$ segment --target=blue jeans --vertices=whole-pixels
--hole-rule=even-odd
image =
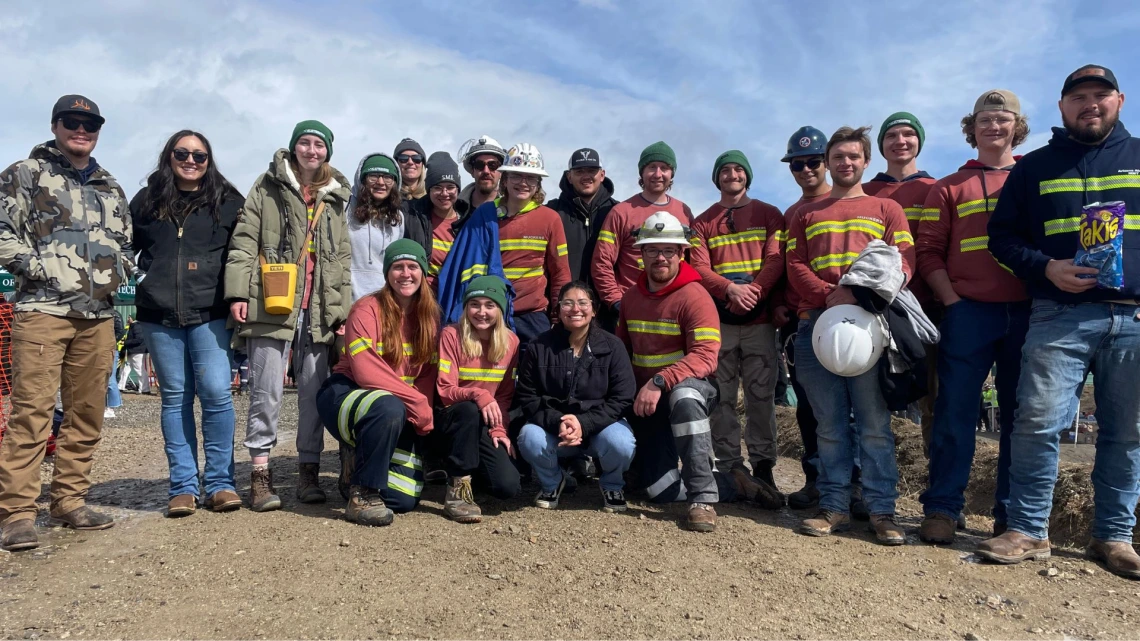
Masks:
[[[112,366],[106,394],[105,405],[106,408],[119,408],[122,404],[122,399],[120,390],[118,388],[118,366],[119,354],[115,350],[112,355]]]
[[[1010,436],[1017,407],[1016,391],[1021,369],[1021,355],[1028,325],[1029,303],[989,303],[963,299],[945,309],[938,354],[938,393],[935,402],[930,455],[928,488],[920,497],[926,515],[941,513],[955,519],[964,507],[964,497],[975,452],[976,434],[983,385],[992,367],[997,365],[996,384],[1001,417],[995,499],[993,514],[996,523],[1006,523],[1009,490]]]
[[[1095,459],[1091,478],[1094,489],[1094,520],[1090,536],[1101,541],[1131,542],[1140,487],[1140,341],[1140,306],[1110,303],[1090,303],[1067,305],[1037,298],[1033,303],[1022,359],[1022,374],[1017,392],[1018,408],[1011,438],[1010,487],[1007,528],[1038,539],[1047,539],[1053,490],[1057,475],[1061,432],[1069,429],[1074,417],[1074,400],[1090,367],[1095,368],[1095,397],[1098,428]]]
[[[858,459],[861,467],[864,501],[872,515],[895,514],[898,476],[894,448],[894,438],[890,425],[891,416],[879,384],[878,366],[857,377],[841,377],[826,370],[814,354],[812,340],[815,318],[800,320],[795,347],[797,376],[806,393],[818,421],[817,434],[819,473],[817,488],[820,492],[820,509],[843,514],[849,513],[853,469]]]
[[[160,388],[162,406],[161,423],[170,472],[170,496],[188,495],[199,496],[199,482],[194,402],[196,395],[202,407],[202,435],[205,458],[204,480],[206,497],[222,490],[234,490],[234,462],[233,453],[235,418],[231,394],[229,332],[225,320],[215,320],[208,323],[180,328],[171,328],[152,323],[140,323],[143,338],[150,353]]]
[[[586,447],[558,447],[559,439],[539,426],[529,423],[523,426],[516,441],[521,456],[531,465],[543,491],[552,491],[556,489],[563,473],[558,463],[559,457],[569,457],[584,453],[595,457],[601,470],[599,485],[603,490],[618,491],[624,488],[624,474],[629,468],[635,451],[635,438],[629,424],[623,419],[606,427],[588,438]]]

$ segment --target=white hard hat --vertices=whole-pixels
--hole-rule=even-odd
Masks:
[[[660,211],[649,216],[639,230],[634,245],[637,246],[654,243],[667,244],[690,245],[690,230],[685,226],[671,213],[664,211]]]
[[[887,339],[880,317],[856,305],[838,305],[824,311],[815,323],[812,340],[814,354],[825,369],[836,375],[847,377],[858,376],[871,370],[879,360],[887,346]]]
[[[476,139],[471,139],[465,142],[460,148],[457,155],[465,169],[470,173],[472,173],[471,161],[478,155],[487,154],[493,155],[499,158],[500,162],[505,162],[506,158],[506,153],[503,147],[493,138],[487,135],[483,135]]]
[[[549,176],[544,169],[544,161],[541,153],[535,146],[528,143],[518,143],[508,150],[506,154],[506,160],[500,169],[501,173],[517,173],[545,177]]]

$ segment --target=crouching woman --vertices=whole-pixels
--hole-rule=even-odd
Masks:
[[[384,259],[385,287],[356,301],[349,314],[345,334],[345,353],[317,395],[318,410],[325,427],[342,445],[343,462],[350,486],[345,519],[362,525],[379,526],[391,524],[395,514],[411,511],[418,504],[423,485],[423,466],[416,449],[418,439],[433,430],[432,403],[436,371],[435,361],[439,308],[425,282],[427,256],[420,244],[403,238],[387,246]]]
[[[473,500],[472,475],[497,498],[504,499],[515,497],[520,492],[520,475],[510,459],[515,454],[507,430],[509,420],[508,411],[515,388],[514,375],[517,364],[519,339],[507,326],[504,315],[510,293],[505,282],[497,276],[489,275],[476,278],[469,283],[464,296],[464,312],[458,323],[444,328],[440,338],[437,390],[442,408],[437,415],[435,439],[449,477],[445,501],[445,516],[461,523],[481,522],[481,509]]]

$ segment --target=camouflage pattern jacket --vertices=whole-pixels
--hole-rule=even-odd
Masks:
[[[84,184],[79,173],[55,146],[54,140],[34,147],[28,159],[14,164],[0,174],[0,264],[16,277],[16,289],[12,299],[15,311],[34,311],[61,317],[85,319],[112,318],[113,295],[133,270],[130,254],[132,223],[125,194],[113,177],[100,166]]]
[[[299,269],[293,312],[287,315],[268,314],[264,308],[258,254],[264,254],[268,262],[297,263],[303,251],[308,222],[307,209],[301,194],[301,185],[289,166],[287,149],[281,149],[276,152],[268,170],[255,181],[231,237],[224,278],[225,299],[229,302],[248,301],[247,321],[235,332],[234,347],[238,346],[248,338],[269,338],[288,341],[293,340],[305,286],[305,269]],[[311,246],[316,255],[310,304],[311,334],[315,343],[334,344],[335,330],[345,323],[352,302],[351,281],[351,250],[344,210],[350,195],[350,183],[341,172],[334,170],[332,181],[318,191],[316,201],[326,203],[320,218],[315,222]]]

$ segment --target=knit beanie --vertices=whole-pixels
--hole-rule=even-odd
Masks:
[[[748,160],[744,154],[738,150],[729,150],[718,156],[715,162],[712,177],[714,184],[719,188],[718,178],[720,170],[726,165],[732,163],[739,165],[743,168],[746,174],[746,188],[750,187],[753,177],[752,169]]]
[[[458,188],[462,188],[458,165],[446,151],[436,151],[427,160],[426,188],[430,190],[434,186],[444,182],[451,182]]]
[[[394,161],[388,156],[381,154],[377,154],[366,158],[360,171],[360,177],[370,174],[384,174],[389,175],[395,178],[399,181],[400,173]]]
[[[293,154],[298,139],[304,135],[315,135],[321,138],[325,143],[328,153],[326,158],[326,162],[330,160],[333,153],[333,144],[334,136],[331,130],[321,122],[316,120],[306,120],[298,123],[294,128],[289,145],[289,151]]]
[[[399,260],[414,260],[420,265],[422,270],[426,273],[428,269],[428,258],[423,246],[414,240],[405,238],[393,242],[385,249],[383,266],[385,277],[393,264]]]
[[[669,145],[662,141],[658,141],[645,148],[641,153],[638,164],[639,173],[642,172],[647,165],[653,162],[663,162],[669,165],[675,172],[677,169],[677,163],[675,154],[673,150]]]
[[[485,275],[473,279],[468,285],[463,298],[464,305],[471,299],[477,297],[486,297],[498,305],[503,314],[507,308],[507,288],[502,279],[495,275]]]
[[[896,112],[886,118],[879,130],[877,141],[880,154],[885,155],[883,148],[883,141],[888,130],[895,126],[902,125],[907,125],[912,127],[916,131],[919,142],[919,148],[916,156],[920,153],[925,141],[925,131],[920,121],[912,114],[908,112]]]
[[[414,151],[424,158],[426,154],[422,146],[414,140],[410,138],[405,138],[397,144],[393,153],[393,156],[397,156],[401,151],[407,151],[409,150]]]

